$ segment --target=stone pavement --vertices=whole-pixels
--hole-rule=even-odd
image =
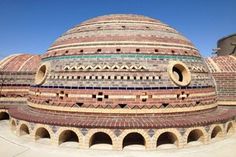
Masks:
[[[197,146],[193,146],[188,148],[180,149],[164,149],[155,151],[133,150],[114,151],[110,150],[98,150],[100,146],[96,146],[97,150],[92,149],[88,150],[77,149],[75,148],[71,148],[67,146],[62,147],[52,146],[46,143],[47,141],[34,142],[33,140],[27,138],[27,136],[23,137],[18,137],[12,133],[8,125],[8,120],[3,120],[5,121],[0,121],[0,157],[60,157],[73,157],[77,156],[82,157],[93,157],[91,156],[102,157],[110,156],[115,157],[147,157],[145,156],[152,157],[236,157],[236,134],[227,139],[206,145]]]

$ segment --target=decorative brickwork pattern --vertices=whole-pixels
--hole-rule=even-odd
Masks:
[[[236,80],[234,76],[235,68],[235,57],[210,58],[205,61],[194,46],[189,40],[174,29],[158,20],[143,16],[126,14],[122,15],[118,14],[98,17],[88,20],[70,29],[57,39],[42,56],[24,55],[11,55],[0,62],[0,119],[10,119],[10,129],[19,136],[25,136],[37,142],[42,138],[47,138],[54,145],[62,145],[67,142],[74,142],[76,147],[89,149],[98,144],[108,144],[112,150],[122,150],[132,144],[142,145],[147,150],[159,149],[163,144],[170,144],[177,148],[183,148],[196,141],[206,144],[214,140],[230,137],[235,131],[236,110],[218,106],[217,100],[235,100],[234,88],[231,83]],[[217,84],[217,92],[213,76]]]
[[[213,76],[217,86],[218,102],[221,105],[236,105],[236,57],[234,56],[216,56],[218,57],[214,57],[205,59],[206,62]]]

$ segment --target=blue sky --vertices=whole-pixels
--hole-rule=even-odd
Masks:
[[[203,56],[210,56],[212,52],[212,48],[216,48],[216,41],[222,37],[236,32],[236,13],[235,8],[236,4],[236,0],[0,0],[0,59],[14,53],[24,53],[41,54],[45,52],[55,39],[68,29],[81,22],[87,19],[101,15],[120,13],[125,13],[140,14],[156,18],[172,26],[192,41],[194,44],[200,51]]]

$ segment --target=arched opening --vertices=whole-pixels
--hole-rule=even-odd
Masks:
[[[46,129],[42,127],[40,129],[39,127],[36,131],[35,136],[35,140],[44,139],[50,139],[50,135],[47,129]]]
[[[232,123],[230,122],[227,127],[226,132],[228,134],[233,134],[234,130]]]
[[[12,120],[11,125],[11,129],[12,131],[16,131],[16,124],[14,120]]]
[[[6,112],[0,112],[0,120],[9,120],[9,114]]]
[[[59,145],[63,145],[62,144],[65,146],[72,147],[77,147],[78,145],[79,139],[77,135],[74,131],[70,130],[66,130],[62,132],[59,137]]]
[[[27,135],[29,135],[29,129],[27,125],[26,124],[22,124],[20,127],[20,136]]]
[[[191,81],[191,74],[187,66],[182,62],[178,61],[179,62],[175,61],[171,61],[168,68],[168,73],[171,79],[176,85],[181,86],[187,86]]]
[[[48,69],[47,65],[43,64],[44,65],[41,65],[36,73],[35,78],[35,83],[38,85],[40,85],[44,83],[46,78]]]
[[[214,127],[214,129],[212,131],[211,135],[211,139],[216,139],[222,137],[223,132],[222,131],[222,130],[220,126],[218,126]]]
[[[176,79],[181,82],[183,81],[183,74],[181,70],[176,67],[173,67],[172,71]]]
[[[190,143],[194,145],[195,144],[200,144],[204,142],[204,135],[202,131],[198,129],[194,129],[196,130],[192,130],[189,134],[187,139],[187,143]]]
[[[112,149],[112,141],[109,135],[103,132],[98,132],[96,133],[91,137],[89,146],[92,148],[99,149]]]
[[[141,134],[137,133],[128,133],[130,134],[126,135],[123,141],[123,149],[135,149],[133,150],[140,149],[145,149],[145,143],[146,145],[144,137]]]
[[[168,148],[177,147],[178,145],[178,141],[177,136],[173,133],[169,132],[165,132],[163,133],[158,137],[157,142],[157,147],[162,148]]]

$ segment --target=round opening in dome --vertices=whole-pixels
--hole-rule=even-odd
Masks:
[[[43,64],[45,65],[41,65],[38,70],[36,74],[35,81],[36,84],[38,85],[43,84],[46,78],[48,68],[47,65]]]
[[[176,67],[173,67],[172,72],[174,76],[178,81],[182,82],[183,80],[183,76],[182,71],[179,71],[181,70]]]
[[[186,86],[190,83],[191,79],[191,75],[189,70],[187,66],[183,63],[178,61],[179,62],[174,61],[176,62],[171,62],[169,65],[168,72],[170,77],[173,82],[179,86]]]

